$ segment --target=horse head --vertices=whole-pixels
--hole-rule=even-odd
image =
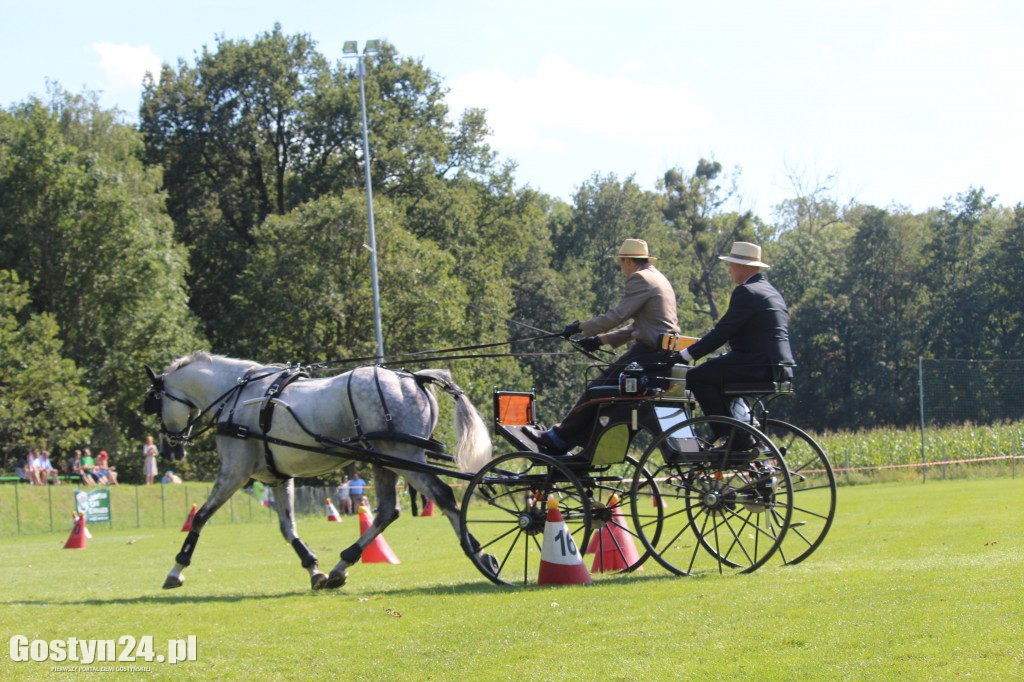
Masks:
[[[180,461],[186,458],[186,446],[189,442],[192,427],[202,411],[186,396],[179,396],[167,391],[166,381],[167,373],[158,375],[150,366],[143,365],[151,383],[145,397],[143,409],[144,413],[156,415],[160,421],[159,451],[162,457]]]

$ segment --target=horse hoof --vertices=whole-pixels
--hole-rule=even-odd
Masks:
[[[345,571],[338,572],[332,570],[326,581],[323,585],[323,588],[328,589],[336,589],[344,585],[347,580],[347,572]]]
[[[493,555],[485,554],[483,560],[486,565],[486,567],[494,576],[498,575],[501,569],[501,566],[497,558]]]
[[[170,589],[177,588],[182,586],[184,582],[184,576],[168,576],[165,581],[163,585],[163,589]]]
[[[311,586],[313,590],[318,590],[324,588],[325,584],[328,580],[328,576],[321,572],[317,571],[311,575]]]

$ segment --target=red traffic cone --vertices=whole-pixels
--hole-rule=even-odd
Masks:
[[[629,532],[628,521],[623,513],[617,496],[613,494],[609,499],[608,506],[612,512],[611,518],[599,532],[591,540],[588,547],[588,553],[596,553],[595,557],[591,567],[591,572],[610,572],[624,570],[633,565],[640,559],[634,540]],[[641,565],[638,570],[643,570]]]
[[[86,549],[86,538],[85,519],[84,514],[76,516],[74,526],[69,537],[64,546],[65,549]]]
[[[570,533],[558,508],[558,501],[552,496],[547,501],[548,511],[544,532],[540,566],[537,585],[575,584],[588,584],[592,582],[578,549]]]
[[[327,522],[341,522],[343,520],[337,510],[334,506],[330,499],[326,499],[327,511]]]
[[[193,521],[197,511],[197,505],[193,503],[191,510],[186,519],[182,527],[181,532],[190,532],[192,528]]]
[[[425,503],[422,511],[420,515],[422,517],[430,517],[434,515],[434,505],[433,500],[427,499]]]
[[[364,550],[360,559],[365,563],[383,563],[400,564],[399,560],[393,551],[389,546],[381,533]],[[359,507],[360,534],[365,533],[373,522],[373,518],[369,510],[364,506]]]

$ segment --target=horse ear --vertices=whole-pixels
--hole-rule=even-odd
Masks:
[[[145,371],[152,382],[156,381],[158,377],[154,370],[149,366],[144,364]]]

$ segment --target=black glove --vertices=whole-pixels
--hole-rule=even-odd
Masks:
[[[581,349],[587,352],[593,352],[599,349],[602,344],[598,337],[594,336],[595,337],[586,337],[576,342]]]
[[[578,320],[573,322],[565,327],[560,335],[567,340],[571,336],[580,333],[580,323]]]

